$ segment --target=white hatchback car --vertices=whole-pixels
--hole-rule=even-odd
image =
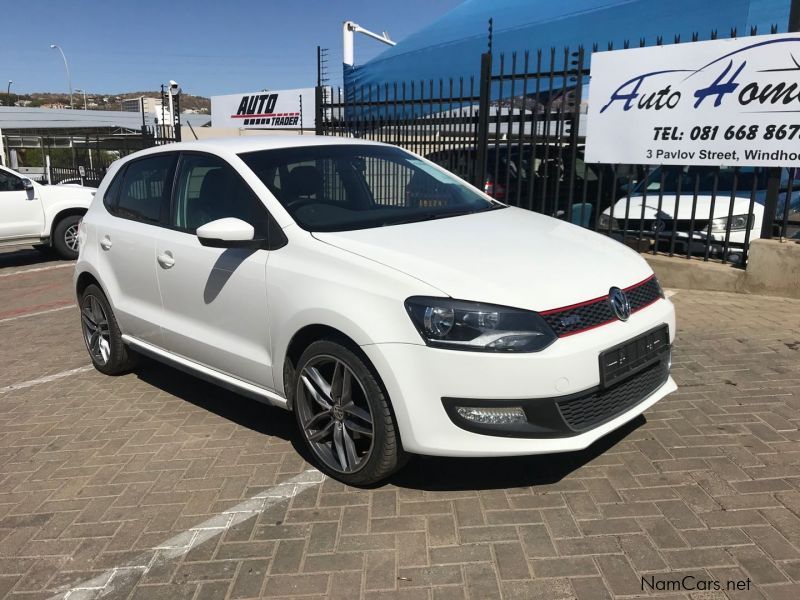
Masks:
[[[110,375],[130,369],[137,354],[148,355],[244,394],[293,411],[305,442],[323,471],[349,484],[378,482],[400,467],[408,453],[451,456],[509,456],[579,450],[635,417],[677,388],[669,375],[675,314],[646,262],[633,251],[608,238],[558,220],[500,204],[434,164],[397,147],[348,139],[294,136],[219,140],[174,144],[140,152],[117,162],[106,176],[79,230],[80,254],[74,277],[86,345],[97,369]]]

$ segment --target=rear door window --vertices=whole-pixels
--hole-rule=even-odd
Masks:
[[[171,182],[177,154],[169,153],[154,156],[134,161],[127,165],[120,188],[114,213],[120,217],[150,223],[160,223],[168,212]]]

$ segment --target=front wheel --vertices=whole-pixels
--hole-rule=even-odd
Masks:
[[[93,364],[98,371],[108,375],[115,375],[124,373],[130,370],[135,366],[137,355],[122,342],[122,335],[110,305],[103,291],[96,285],[92,284],[85,289],[80,298],[81,324],[84,341]]]
[[[79,253],[78,230],[80,221],[82,217],[79,215],[71,215],[63,218],[57,223],[53,231],[52,238],[52,244],[57,253],[63,258],[69,260],[73,260],[77,259]]]
[[[298,362],[294,401],[294,413],[305,442],[323,472],[345,483],[355,485],[368,485],[383,480],[404,464],[406,456],[401,447],[396,425],[386,396],[373,369],[362,358],[340,343],[330,340],[322,340],[313,343],[304,351]]]

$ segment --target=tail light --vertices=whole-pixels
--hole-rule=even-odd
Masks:
[[[504,199],[506,195],[506,191],[505,186],[498,183],[494,183],[491,179],[486,179],[484,186],[484,192],[488,195],[496,199],[500,200]]]

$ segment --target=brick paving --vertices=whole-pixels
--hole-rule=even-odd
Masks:
[[[329,479],[297,489],[293,498],[277,500],[187,551],[161,551],[148,570],[128,568],[159,546],[209,521],[309,470],[290,416],[154,363],[145,362],[137,372],[114,379],[89,371],[0,394],[0,598],[47,598],[93,580],[71,598],[200,599],[237,598],[563,598],[596,599],[619,597],[797,599],[800,590],[800,301],[707,292],[680,291],[674,298],[680,320],[673,373],[681,389],[626,427],[582,453],[483,461],[417,457],[387,484],[370,490],[350,488]],[[71,268],[0,277],[0,310],[15,310],[20,318],[0,323],[0,388],[88,364],[73,309],[25,317],[43,304],[70,300]],[[697,581],[740,582],[750,589],[737,592],[642,588],[642,577],[660,587],[688,576]],[[26,255],[0,253],[0,275],[55,263],[25,265]]]

